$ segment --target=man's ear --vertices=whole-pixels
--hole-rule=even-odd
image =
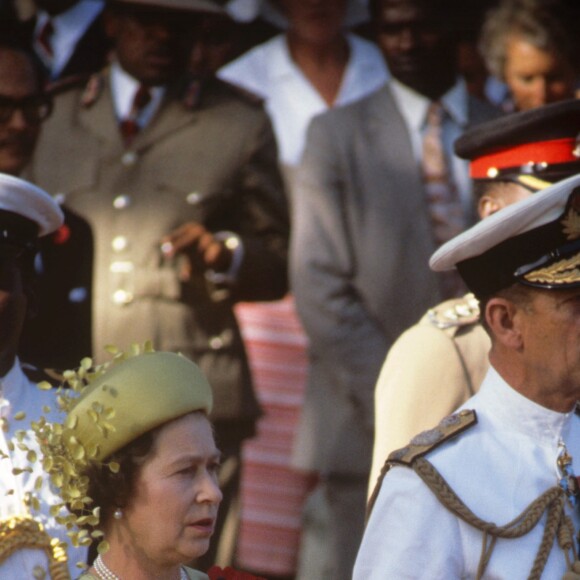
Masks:
[[[520,308],[512,301],[499,297],[494,297],[487,302],[484,315],[487,324],[492,333],[494,340],[509,348],[516,350],[520,350],[523,346],[523,342],[521,330],[519,326],[519,319],[518,315]]]
[[[483,219],[488,217],[495,213],[504,207],[505,203],[493,196],[487,194],[482,196],[479,200],[477,209],[480,219]]]

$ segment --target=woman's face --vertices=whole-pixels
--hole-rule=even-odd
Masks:
[[[557,101],[574,97],[575,76],[572,67],[565,60],[550,52],[537,48],[521,38],[514,37],[507,41],[506,50],[506,58],[504,74],[506,83],[509,87],[518,111],[528,110]]]
[[[134,493],[129,505],[123,512],[123,517],[120,523],[125,526],[134,549],[161,567],[187,562],[206,553],[213,532],[218,509],[222,496],[217,483],[219,457],[209,420],[201,413],[191,413],[168,423],[158,433],[151,453],[141,467],[136,479]]]
[[[346,0],[281,0],[282,9],[289,21],[291,30],[294,35],[307,41],[322,44],[335,39],[336,35],[341,33],[346,11]]]

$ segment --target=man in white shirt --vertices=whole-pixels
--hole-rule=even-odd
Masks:
[[[435,234],[446,221],[437,220],[430,204],[423,154],[426,115],[432,103],[440,103],[445,113],[440,131],[439,155],[447,158],[448,191],[454,193],[448,216],[455,229],[471,222],[474,216],[465,164],[451,156],[452,141],[468,124],[490,119],[495,113],[489,106],[468,96],[463,80],[457,77],[455,54],[457,36],[450,24],[453,9],[449,0],[381,0],[372,8],[377,37],[393,79],[388,84],[361,100],[315,117],[310,126],[304,155],[295,184],[291,254],[291,278],[298,311],[310,341],[310,372],[298,445],[304,464],[319,470],[330,506],[333,579],[349,577],[363,529],[367,484],[371,461],[374,417],[373,406],[374,387],[387,350],[401,332],[415,321],[419,313],[448,296],[444,279],[428,270],[426,261],[441,240]]]
[[[414,435],[435,425],[477,392],[489,366],[488,355],[490,341],[480,322],[480,313],[477,299],[470,293],[463,297],[451,299],[430,308],[419,321],[400,336],[389,351],[375,388],[375,434],[369,494],[373,491],[377,478],[389,454],[407,443]],[[474,185],[474,196],[480,218],[485,218],[505,207],[580,171],[580,160],[574,153],[577,146],[576,138],[580,127],[580,100],[572,99],[509,115],[480,124],[465,133],[455,143],[455,153],[470,162],[470,175]]]
[[[374,580],[396,578],[548,578],[577,577],[580,567],[577,556],[580,489],[575,471],[580,453],[580,420],[577,409],[580,386],[580,176],[575,175],[498,212],[444,245],[431,257],[430,266],[438,272],[455,268],[480,302],[483,325],[491,337],[490,368],[477,395],[466,402],[457,413],[444,419],[437,427],[416,436],[408,446],[389,455],[390,468],[370,504],[372,509],[354,571],[354,580]]]

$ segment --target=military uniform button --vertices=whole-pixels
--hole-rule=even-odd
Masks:
[[[113,273],[118,273],[123,274],[133,272],[134,268],[133,262],[126,260],[128,261],[115,261],[111,262],[110,267],[110,271]]]
[[[113,203],[114,208],[119,210],[127,208],[131,203],[131,198],[130,196],[125,194],[126,195],[120,195],[114,198]]]
[[[125,166],[129,167],[135,164],[137,160],[137,155],[136,153],[132,151],[127,151],[129,152],[124,153],[122,157],[121,158],[121,163]]]
[[[125,305],[131,303],[133,300],[133,294],[126,290],[122,289],[118,289],[113,293],[112,298],[113,302],[118,305]]]
[[[128,241],[126,237],[124,236],[116,236],[112,241],[111,246],[112,244],[112,249],[116,252],[121,252],[127,249],[128,245]]]
[[[186,196],[186,200],[188,204],[195,205],[199,203],[201,201],[202,197],[200,193],[196,192],[191,192]]]

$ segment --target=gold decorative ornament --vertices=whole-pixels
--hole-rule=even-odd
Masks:
[[[568,212],[566,216],[562,220],[563,232],[569,240],[575,240],[580,238],[580,213],[573,207],[571,207]]]
[[[0,521],[0,563],[6,560],[14,553],[23,549],[29,549],[42,550],[46,553],[48,561],[48,571],[50,580],[70,580],[65,547],[61,544],[57,538],[51,538],[40,523],[28,516],[15,516],[4,520]],[[34,578],[46,578],[46,571],[41,567],[35,567]]]
[[[535,270],[525,275],[524,279],[531,283],[551,284],[555,285],[572,283],[580,281],[580,253],[568,259],[561,260],[541,269]]]

